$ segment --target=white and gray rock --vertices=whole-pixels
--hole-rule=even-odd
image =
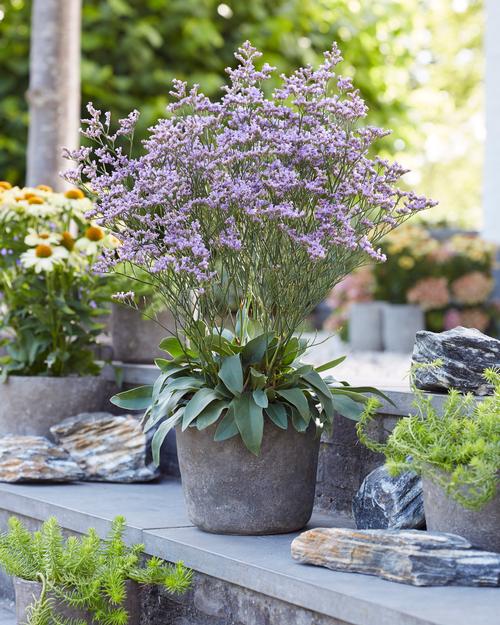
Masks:
[[[78,464],[83,472],[86,480],[95,481],[124,482],[124,483],[148,481],[158,478],[159,473],[155,466],[147,461],[147,440],[136,417],[129,414],[119,416],[100,412],[96,413],[83,413],[65,420],[51,428],[51,433],[59,445],[65,449]]]
[[[455,388],[464,392],[471,392],[478,395],[484,395],[493,393],[492,386],[487,383],[483,377],[483,373],[486,368],[500,366],[500,340],[485,335],[476,329],[458,327],[451,330],[439,333],[423,331],[417,333],[412,359],[414,363],[430,363],[438,359],[442,360],[442,366],[418,368],[415,373],[415,381],[417,388],[432,391],[441,391]]]
[[[46,438],[39,436],[19,436],[11,435],[0,438],[0,481],[9,482],[28,482],[39,481],[68,482],[80,480],[84,477],[82,470],[67,452],[57,447]]]
[[[452,534],[426,532],[415,530],[355,530],[339,528],[317,528],[303,533],[292,541],[291,552],[293,558],[299,562],[321,566],[337,571],[374,575],[392,581],[419,586],[500,586],[500,554],[473,550],[466,539]]]
[[[422,480],[415,473],[405,472],[393,478],[383,465],[370,473],[364,480],[353,500],[352,510],[357,529],[418,529],[424,527],[425,521],[422,486]]]

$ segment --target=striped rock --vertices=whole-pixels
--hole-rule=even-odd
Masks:
[[[466,539],[452,534],[411,530],[355,530],[339,528],[317,528],[303,533],[292,541],[291,552],[293,558],[299,562],[321,566],[337,571],[375,575],[387,580],[419,586],[500,586],[500,554],[496,553],[474,550]]]
[[[148,481],[158,478],[159,472],[147,458],[147,439],[137,418],[129,414],[117,416],[109,413],[83,413],[65,420],[51,428],[51,433],[56,441],[78,464],[85,475],[85,480],[94,481],[125,482],[124,483]]]
[[[9,482],[27,482],[40,481],[69,482],[82,479],[84,475],[81,469],[67,452],[57,447],[46,438],[39,436],[21,436],[11,435],[0,438],[0,481]]]

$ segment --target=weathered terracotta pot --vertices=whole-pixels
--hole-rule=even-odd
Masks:
[[[239,436],[220,442],[213,441],[215,425],[199,432],[196,428],[189,428],[185,431],[176,430],[179,465],[189,518],[197,527],[208,532],[226,534],[253,535],[287,533],[302,529],[310,519],[314,501],[319,445],[320,441],[313,426],[305,433],[298,433],[290,424],[286,431],[276,427],[266,420],[260,456],[255,456],[247,450]]]
[[[456,534],[466,538],[475,547],[489,551],[500,552],[500,493],[498,489],[494,498],[478,511],[466,509],[457,502],[448,496],[442,488],[427,477],[422,478],[423,488],[424,506],[427,530],[438,531]]]
[[[40,597],[42,587],[40,583],[25,580],[18,578],[14,578],[14,585],[16,608],[16,617],[18,625],[26,625],[28,613],[27,610],[34,601]],[[141,608],[140,599],[140,588],[138,584],[130,580],[126,581],[126,591],[127,595],[124,606],[129,616],[128,625],[140,625]],[[89,624],[93,622],[92,616],[88,611],[81,609],[73,608],[62,603],[58,600],[54,600],[54,610],[61,617],[71,620],[84,620]]]
[[[111,333],[114,359],[127,363],[152,364],[155,358],[161,357],[165,358],[166,354],[157,347],[162,339],[170,335],[165,328],[174,329],[174,319],[169,311],[164,311],[158,314],[158,322],[143,318],[141,312],[123,305],[113,304],[111,320]]]
[[[84,412],[93,412],[102,410],[107,404],[109,396],[109,384],[105,379],[98,376],[71,376],[65,377],[19,376],[11,375],[0,387],[0,437],[9,434],[35,436],[49,436],[50,427],[57,424],[65,418]]]

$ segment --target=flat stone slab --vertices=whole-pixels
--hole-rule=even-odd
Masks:
[[[455,388],[463,392],[471,392],[477,395],[492,394],[493,388],[482,376],[485,369],[500,366],[500,340],[485,335],[477,329],[458,327],[451,330],[439,333],[421,331],[417,332],[412,359],[414,363],[430,363],[438,359],[442,361],[442,366],[418,368],[415,372],[415,383],[418,389],[433,391]]]
[[[459,588],[455,587],[425,588],[393,583],[370,576],[331,571],[320,567],[300,565],[290,557],[290,547],[295,535],[245,537],[212,535],[193,528],[187,519],[180,482],[170,478],[158,483],[130,484],[83,483],[67,485],[26,485],[0,484],[0,519],[6,519],[9,514],[27,515],[41,521],[54,514],[67,530],[81,532],[94,526],[102,537],[108,532],[113,518],[119,512],[127,517],[126,542],[143,542],[148,554],[172,561],[180,559],[196,571],[308,610],[314,610],[325,617],[355,625],[497,625],[500,611],[500,590],[495,588]],[[347,527],[350,521],[346,517],[315,513],[309,527]],[[276,625],[287,625],[277,620]]]
[[[147,462],[147,440],[137,418],[129,414],[117,416],[104,412],[84,413],[66,419],[51,428],[51,433],[58,445],[65,449],[78,464],[84,474],[84,480],[97,481],[122,482],[127,483],[149,481],[159,477],[159,472],[152,462]]]
[[[424,527],[425,522],[422,481],[415,473],[405,472],[395,477],[390,476],[384,465],[370,473],[364,480],[353,501],[352,512],[358,529],[418,529]]]
[[[39,436],[11,436],[0,437],[0,481],[9,482],[31,482],[36,481],[73,482],[83,478],[83,473],[78,465],[67,452],[51,443],[47,438]]]
[[[293,541],[291,549],[292,557],[299,562],[327,567],[332,570],[375,575],[387,580],[420,586],[500,586],[500,554],[474,550],[466,539],[456,535],[437,532],[423,532],[416,530],[352,530],[340,528],[318,528],[303,533]]]

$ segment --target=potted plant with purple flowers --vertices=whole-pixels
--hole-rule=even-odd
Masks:
[[[168,431],[175,427],[183,486],[190,517],[197,526],[212,532],[260,534],[294,531],[306,525],[312,510],[320,433],[331,426],[334,411],[357,420],[372,388],[355,388],[320,374],[337,365],[340,359],[315,368],[300,361],[307,346],[295,333],[300,324],[336,283],[358,266],[385,259],[377,247],[382,236],[416,212],[431,206],[432,202],[395,186],[404,171],[400,166],[369,156],[370,145],[386,131],[359,124],[367,109],[349,79],[336,76],[335,68],[342,58],[335,45],[317,70],[307,66],[291,75],[267,98],[262,88],[275,71],[265,63],[259,70],[254,64],[260,55],[247,41],[237,52],[238,67],[228,70],[230,81],[218,103],[176,80],[167,116],[153,127],[140,157],[130,158],[119,141],[131,139],[137,112],[122,120],[116,133],[110,131],[110,119],[90,107],[84,135],[96,144],[68,155],[78,162],[68,178],[85,186],[94,195],[95,209],[91,215],[120,239],[123,245],[103,255],[101,265],[109,269],[123,261],[141,268],[176,320],[175,332],[161,343],[171,359],[156,359],[159,375],[155,384],[119,394],[112,401],[126,409],[145,408],[144,428],[157,428],[153,441],[155,458]],[[237,313],[220,309],[229,293],[238,298]],[[231,329],[221,327],[220,318],[232,319]]]

